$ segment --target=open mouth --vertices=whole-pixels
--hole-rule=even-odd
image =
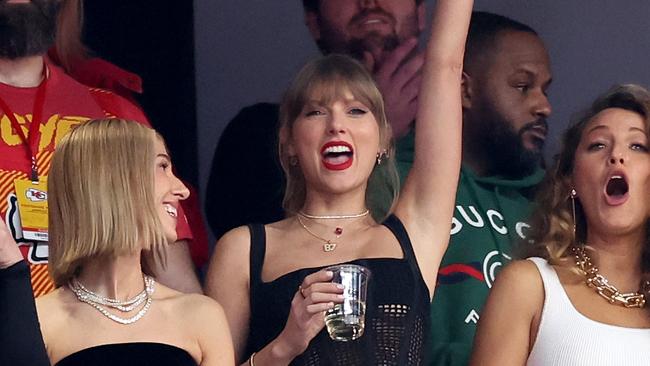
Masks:
[[[346,142],[340,141],[332,141],[325,144],[321,149],[322,160],[325,167],[330,170],[343,170],[348,168],[352,165],[353,159],[353,149],[351,145]]]
[[[165,211],[173,218],[177,218],[177,209],[173,206],[170,204],[164,204]]]
[[[628,198],[629,186],[624,176],[617,174],[611,176],[607,182],[605,189],[605,194],[608,204],[613,205],[619,205],[625,202]]]

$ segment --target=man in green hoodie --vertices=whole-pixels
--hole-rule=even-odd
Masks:
[[[549,56],[542,41],[530,27],[505,17],[483,12],[475,12],[471,22],[464,65],[463,84],[463,159],[449,246],[440,268],[437,287],[432,306],[432,365],[467,365],[479,316],[498,269],[509,261],[513,244],[525,238],[529,226],[526,221],[531,209],[531,201],[535,188],[543,177],[542,150],[547,132],[546,118],[551,114],[551,107],[547,98],[547,89],[551,81]],[[413,132],[398,142],[396,159],[401,178],[405,177],[413,160]]]

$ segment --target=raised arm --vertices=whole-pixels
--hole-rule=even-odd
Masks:
[[[2,219],[0,219],[0,350],[0,365],[25,365],[44,366],[50,364],[41,333],[33,296],[28,265],[23,259],[21,253]]]
[[[395,213],[403,222],[410,236],[420,268],[432,297],[439,265],[449,240],[454,203],[460,168],[461,154],[462,111],[461,106],[461,79],[465,43],[473,4],[473,0],[437,0],[433,18],[431,34],[428,44],[418,105],[415,140],[415,159],[395,209]]]

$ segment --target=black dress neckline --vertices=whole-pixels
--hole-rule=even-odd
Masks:
[[[181,366],[197,366],[197,363],[188,351],[174,345],[164,343],[150,342],[128,342],[126,343],[113,343],[98,345],[86,348],[73,353],[61,359],[55,366],[73,366],[82,365],[105,366],[122,365],[126,366],[130,365],[139,366],[170,366],[174,365]]]

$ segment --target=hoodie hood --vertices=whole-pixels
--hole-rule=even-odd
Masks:
[[[538,166],[533,173],[519,179],[514,179],[497,176],[486,176],[484,177],[476,175],[469,166],[463,164],[461,168],[462,173],[472,180],[479,184],[491,185],[505,188],[520,189],[526,189],[535,188],[543,179],[545,174],[545,170]]]

